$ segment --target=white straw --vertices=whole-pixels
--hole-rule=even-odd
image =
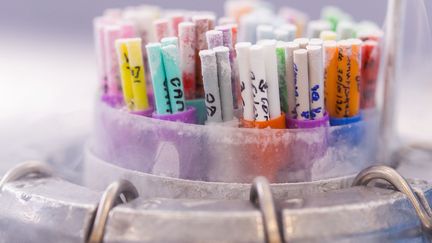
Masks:
[[[216,53],[217,65],[217,69],[219,84],[219,88],[221,100],[222,114],[222,118],[224,122],[233,120],[234,116],[233,100],[231,80],[231,67],[230,63],[229,54],[230,49],[224,46],[220,46],[213,49]]]
[[[252,86],[250,72],[250,57],[249,50],[252,45],[248,42],[242,42],[237,44],[236,45],[237,56],[238,64],[239,76],[241,92],[241,95],[243,103],[243,118],[248,121],[254,121],[254,107],[252,90]]]
[[[267,87],[265,67],[265,62],[264,60],[265,56],[263,47],[258,45],[253,45],[250,49],[250,62],[251,76],[253,96],[254,103],[255,117],[255,121],[269,121],[269,107],[267,95]]]
[[[285,53],[286,63],[286,81],[287,85],[288,103],[288,112],[287,116],[291,117],[292,118],[296,118],[296,106],[295,85],[295,75],[294,71],[293,54],[294,51],[300,49],[299,44],[293,42],[289,42],[286,47]]]
[[[308,59],[308,51],[304,49],[300,49],[293,52],[294,71],[295,73],[296,106],[297,120],[309,120],[310,116],[309,94]]]
[[[215,52],[212,50],[203,50],[199,52],[202,65],[201,64],[202,70],[203,82],[205,94],[205,99],[207,114],[207,123],[217,122],[216,123],[222,122],[222,115],[220,95],[219,88],[217,70],[217,64]]]
[[[269,109],[270,119],[274,119],[280,116],[281,114],[280,101],[278,76],[277,63],[276,48],[277,40],[266,40],[261,43],[263,47],[265,54],[265,69],[266,77],[268,88],[268,93]]]
[[[324,115],[324,99],[323,66],[323,52],[321,46],[314,46],[311,45],[307,46],[308,56],[308,71],[309,77],[310,99],[310,111],[311,119],[321,119]]]

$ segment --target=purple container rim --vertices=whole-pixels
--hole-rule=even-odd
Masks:
[[[115,96],[115,95],[106,94],[102,94],[101,99],[102,101],[112,107],[117,107],[123,104],[123,97],[119,95]]]
[[[143,123],[149,118],[148,122],[160,120],[158,121],[162,122],[166,122],[170,123],[174,121],[172,120],[160,118],[157,118],[159,115],[154,114],[154,110],[150,116],[147,116],[138,114],[134,114],[123,109],[119,109],[119,107],[114,107],[103,101],[99,101],[101,103],[113,112],[122,112],[125,116],[130,115],[132,119],[137,121],[141,119]],[[308,128],[310,127],[296,128],[290,127],[288,121],[291,121],[295,119],[286,118],[287,125],[287,129],[273,129],[273,131],[278,132],[286,130],[292,132],[299,132],[302,130],[317,129],[331,127],[335,127],[328,124],[324,126],[318,127],[314,127]],[[218,126],[218,129],[231,130],[238,130],[254,132],[259,133],[264,131],[269,132],[265,129],[259,129],[239,127],[222,126]],[[201,127],[205,129],[206,125],[197,124],[189,123],[183,123],[182,125],[190,127]],[[360,123],[365,122],[369,119],[364,119],[357,121]],[[305,122],[315,122],[319,120],[311,120]],[[342,127],[347,126],[351,126],[352,124],[342,125]],[[325,118],[329,115],[326,114]],[[169,114],[170,117],[173,114]],[[188,110],[190,107],[188,105]]]
[[[329,121],[329,116],[326,112],[323,117],[319,119],[315,120],[299,120],[287,117],[286,120],[288,129],[312,129],[322,127],[328,127],[330,126]]]
[[[154,111],[153,107],[150,106],[148,109],[141,111],[131,111],[130,113],[134,115],[136,115],[148,117],[152,117],[152,115]]]
[[[160,120],[176,122],[176,121],[180,121],[184,123],[190,124],[194,124],[197,122],[196,113],[196,108],[192,106],[188,106],[186,110],[182,112],[178,112],[173,114],[163,114],[161,115],[154,112],[152,114],[152,118]]]

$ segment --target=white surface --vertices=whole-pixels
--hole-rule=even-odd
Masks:
[[[82,146],[83,142],[91,127],[91,113],[96,93],[97,77],[95,68],[96,64],[92,44],[80,42],[74,39],[33,36],[33,38],[29,38],[29,32],[18,37],[15,32],[2,34],[1,43],[3,47],[0,59],[0,174],[16,163],[34,159],[61,164],[65,174],[70,174],[79,165],[80,149],[74,146]],[[68,148],[69,154],[63,152]]]
[[[66,38],[53,38],[48,36],[31,38],[27,35],[17,36],[17,33],[6,34],[1,38],[2,52],[0,59],[0,124],[7,122],[16,122],[18,118],[33,121],[52,115],[59,115],[79,111],[91,111],[97,85],[96,63],[92,43],[85,43]]]

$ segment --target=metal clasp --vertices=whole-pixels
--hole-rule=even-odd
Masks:
[[[425,196],[423,191],[417,190],[413,190],[410,185],[397,171],[390,167],[384,166],[372,166],[360,172],[354,180],[352,186],[359,186],[361,185],[365,186],[373,180],[380,179],[384,180],[391,184],[395,189],[403,193],[407,196],[414,208],[420,220],[424,232],[432,236],[432,220],[431,209],[429,204]]]
[[[123,203],[131,201],[139,196],[137,191],[134,185],[130,182],[126,180],[119,180],[110,184],[104,192],[102,196],[98,205],[96,213],[93,224],[89,226],[88,243],[101,243],[103,239],[104,235],[105,227],[108,219],[109,213],[113,207],[117,205],[122,201],[119,195],[124,195],[125,201]]]
[[[264,223],[264,228],[267,242],[272,243],[281,243],[282,239],[278,222],[277,215],[273,199],[273,197],[269,183],[265,177],[256,177],[253,182],[250,193],[250,201],[255,207],[259,208],[262,214]]]

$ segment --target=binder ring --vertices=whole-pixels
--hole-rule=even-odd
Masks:
[[[135,187],[132,183],[127,180],[119,180],[110,184],[104,192],[97,207],[97,209],[93,223],[90,227],[90,231],[88,235],[88,243],[98,243],[102,242],[104,234],[106,224],[111,209],[117,205],[123,203],[128,202],[138,197],[138,193]],[[120,195],[124,195],[125,201],[126,202],[122,202]]]
[[[431,210],[430,206],[423,192],[419,190],[414,191],[406,180],[397,172],[392,168],[385,166],[372,166],[360,172],[354,180],[352,186],[366,185],[373,180],[378,179],[382,179],[394,186],[396,190],[401,192],[405,194],[408,198],[413,206],[420,220],[424,232],[432,236],[432,215],[430,214]]]
[[[261,177],[261,176],[254,179],[251,189],[250,194],[250,201],[255,207],[259,208],[262,214],[263,218],[264,225],[264,229],[267,240],[267,242],[272,243],[282,243],[280,232],[276,211],[270,186],[268,181],[265,177]]]
[[[24,177],[31,174],[35,174],[41,177],[45,177],[52,176],[53,172],[50,166],[49,166],[45,163],[38,161],[26,161],[15,166],[8,170],[0,181],[0,191],[2,190],[4,185],[10,182],[22,179]]]

